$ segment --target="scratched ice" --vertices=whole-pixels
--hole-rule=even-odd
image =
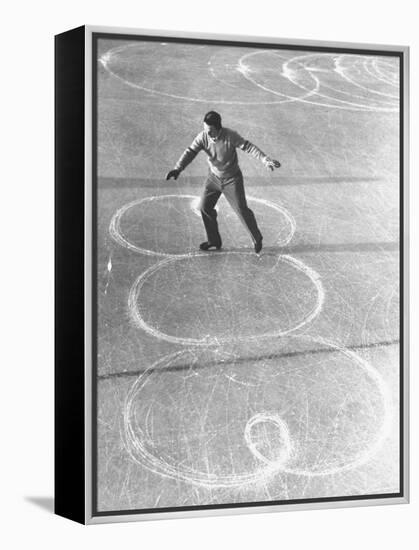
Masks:
[[[215,100],[219,103],[227,105],[253,104],[258,105],[269,105],[300,101],[340,109],[375,111],[398,111],[398,59],[345,54],[317,54],[309,53],[290,56],[289,52],[240,48],[241,55],[234,49],[202,47],[195,56],[177,60],[176,70],[167,69],[165,79],[159,74],[158,83],[154,81],[154,75],[144,71],[138,72],[137,65],[143,61],[145,48],[149,50],[150,44],[131,43],[110,50],[100,58],[101,65],[111,74],[129,86],[154,94],[201,103],[208,103]],[[210,76],[217,86],[207,86],[206,98],[189,87],[186,91],[184,82],[179,76],[183,71],[193,71],[201,82],[206,82]],[[168,51],[158,44],[154,44],[157,55],[166,56]],[[234,91],[238,91],[240,99],[231,99]],[[211,90],[216,90],[216,98]]]
[[[260,257],[251,252],[234,251],[222,253],[191,255],[185,258],[169,258],[154,265],[136,279],[129,296],[129,309],[134,322],[144,331],[157,338],[179,344],[216,345],[220,343],[255,340],[282,336],[305,326],[321,312],[324,299],[323,287],[317,273],[304,263],[290,256],[265,253]]]
[[[110,234],[116,242],[132,251],[155,256],[165,256],[188,255],[197,249],[197,235],[203,234],[202,220],[199,210],[199,196],[178,194],[174,195],[151,196],[131,202],[122,206],[113,216],[110,225]],[[284,246],[290,242],[295,230],[295,222],[291,214],[281,205],[268,200],[248,197],[248,203],[260,221],[260,227],[264,235],[265,243],[272,246]],[[252,247],[251,238],[244,229],[237,216],[222,196],[217,206],[219,212],[218,221],[225,247],[230,248]],[[155,223],[158,218],[159,224]]]
[[[126,445],[133,459],[156,473],[197,484],[220,487],[236,486],[283,474],[290,474],[310,477],[330,475],[362,465],[378,451],[391,427],[391,402],[387,385],[377,370],[355,353],[322,340],[299,336],[293,339],[284,338],[282,352],[243,359],[232,350],[190,349],[170,355],[159,361],[139,377],[129,392],[124,409],[124,428]],[[295,355],[299,349],[305,359],[296,366]]]
[[[283,62],[281,76],[286,78],[298,88],[307,94],[298,98],[299,101],[311,102],[320,105],[342,109],[388,111],[397,111],[399,94],[398,85],[398,60],[389,58],[386,62],[379,58],[354,55],[318,54],[303,54]],[[247,68],[241,73],[252,83],[270,93],[283,96],[284,87],[272,67],[276,63],[275,58],[283,59],[283,55],[273,52],[258,51],[249,53],[241,58],[240,64]],[[254,65],[256,70],[251,70]]]
[[[177,44],[110,42],[101,49],[99,88],[99,173],[106,178],[99,183],[99,265],[109,278],[99,299],[98,458],[98,501],[102,510],[297,499],[396,492],[399,487],[399,270],[398,133],[399,65],[395,57],[215,47]],[[201,154],[175,184],[163,182],[164,174],[200,127],[204,110],[215,105],[255,143],[273,145],[284,167],[272,176],[239,152],[249,199],[265,237],[263,255],[255,256],[249,236],[223,199],[219,202],[219,219],[224,243],[223,252],[200,254],[196,249],[204,234],[196,202],[208,169]]]

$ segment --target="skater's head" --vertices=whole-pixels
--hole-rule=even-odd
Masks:
[[[221,122],[221,118],[220,114],[214,111],[210,111],[205,115],[204,119],[204,123],[208,125],[209,126],[213,126],[218,130],[220,130],[222,126]]]
[[[204,120],[204,130],[210,138],[215,142],[218,137],[222,127],[221,121],[221,117],[218,113],[214,111],[210,111],[205,115]]]

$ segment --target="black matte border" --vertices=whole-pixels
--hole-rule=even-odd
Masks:
[[[85,27],[80,27],[55,36],[55,379],[54,383],[55,427],[55,468],[54,477],[55,495],[54,510],[57,514],[81,523],[85,522],[85,406],[84,340],[85,316],[84,290],[85,186],[84,164],[85,152],[84,106],[85,102]]]
[[[394,499],[404,497],[405,476],[404,467],[404,392],[405,388],[404,369],[404,201],[404,128],[405,106],[404,71],[405,53],[397,49],[380,50],[361,47],[320,46],[281,43],[279,38],[277,44],[257,41],[232,41],[223,39],[185,38],[169,37],[164,35],[154,36],[135,34],[118,34],[102,32],[93,32],[92,37],[92,154],[93,161],[92,172],[93,202],[93,272],[94,276],[92,292],[93,321],[92,394],[92,516],[97,517],[132,515],[222,509],[232,509],[307,504]],[[97,505],[97,356],[97,283],[96,279],[97,263],[97,121],[97,44],[99,39],[120,40],[129,40],[154,42],[158,41],[195,44],[218,45],[233,47],[248,47],[268,49],[306,51],[329,53],[343,53],[361,55],[386,56],[398,57],[400,69],[400,86],[399,183],[400,192],[399,196],[400,250],[400,355],[399,372],[400,394],[400,430],[399,439],[400,491],[396,493],[374,494],[334,497],[238,503],[144,509],[105,511],[99,511]]]

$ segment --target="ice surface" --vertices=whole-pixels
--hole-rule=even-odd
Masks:
[[[390,56],[367,56],[218,46],[100,41],[98,88],[98,378],[98,510],[120,510],[390,493],[399,491],[399,214],[398,59]],[[258,162],[239,153],[249,201],[265,238],[262,255],[255,255],[251,238],[223,198],[218,205],[223,251],[200,254],[197,246],[205,237],[197,206],[208,167],[201,154],[176,182],[165,182],[164,176],[201,128],[203,114],[212,107],[221,111],[224,121],[282,163],[281,169],[270,176]]]

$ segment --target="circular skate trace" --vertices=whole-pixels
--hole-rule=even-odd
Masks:
[[[374,457],[381,447],[391,428],[391,402],[387,385],[378,370],[356,353],[332,342],[300,335],[284,339],[282,352],[251,358],[243,365],[238,355],[231,349],[194,348],[168,355],[150,366],[135,382],[128,393],[123,410],[124,437],[126,448],[133,460],[156,474],[206,487],[238,487],[244,484],[274,481],[275,477],[287,475],[315,477],[332,475],[362,466]],[[258,386],[246,387],[231,381],[233,374],[240,371],[242,379],[258,370]],[[288,353],[289,345],[295,350],[300,348],[303,360],[296,360],[295,354]]]
[[[102,55],[99,61],[108,73],[128,86],[155,95],[163,96],[178,100],[202,103],[212,103],[231,105],[270,105],[297,102],[329,108],[377,112],[396,112],[399,108],[399,62],[397,58],[367,55],[323,53],[313,53],[295,56],[285,50],[252,50],[243,54],[244,48],[236,51],[224,48],[212,49],[194,47],[194,55],[187,56],[187,66],[184,55],[179,55],[176,75],[173,74],[171,56],[175,55],[162,44],[153,44],[154,50],[145,52],[142,44],[130,43],[113,48]],[[198,75],[197,82],[205,82],[209,79],[216,80],[216,97],[207,97],[207,90],[215,87],[207,85],[204,91],[184,86],[183,71]],[[159,80],[155,80],[154,57],[160,58]],[[180,53],[185,53],[185,46],[177,45]],[[151,64],[149,70],[144,70],[144,62]],[[232,91],[236,99],[231,99]]]
[[[209,50],[204,47],[199,51],[194,45],[194,56],[189,56],[186,64],[181,57],[177,61],[177,68],[176,77],[173,77],[171,57],[166,58],[166,52],[155,43],[155,54],[163,63],[162,70],[171,74],[171,78],[161,78],[156,83],[150,74],[144,75],[145,70],[140,70],[140,66],[144,65],[144,53],[141,46],[137,42],[113,48],[105,53],[100,57],[99,62],[108,73],[128,86],[155,95],[168,97],[173,99],[201,103],[215,102],[219,104],[230,105],[272,105],[293,102],[309,96],[316,91],[316,80],[312,79],[314,85],[312,90],[302,90],[292,85],[293,90],[297,97],[287,93],[290,83],[286,75],[282,75],[278,59],[282,57],[279,53],[276,58],[277,70],[276,80],[282,81],[284,92],[275,92],[276,100],[261,87],[248,86],[250,81],[244,80],[251,69],[242,62],[243,57],[237,57],[237,53],[224,49],[220,50],[215,54],[210,55]],[[182,71],[191,74],[191,70],[198,76],[197,81],[204,82],[208,77],[217,82],[217,95],[209,98],[206,94],[211,87],[206,87],[206,93],[200,89],[195,92],[189,89],[183,89]],[[263,66],[256,69],[272,71],[272,66]],[[233,87],[235,96],[240,99],[231,99]],[[256,91],[260,94],[260,99],[254,99]],[[170,86],[164,87],[165,82],[170,82]],[[268,55],[270,51],[262,51]]]
[[[117,243],[131,251],[163,259],[138,276],[129,292],[128,307],[132,322],[151,337],[183,346],[182,350],[163,357],[146,368],[129,389],[123,408],[123,436],[125,448],[134,462],[152,473],[204,488],[232,488],[254,483],[268,485],[278,477],[293,476],[312,478],[337,475],[363,466],[376,456],[391,431],[393,405],[389,388],[378,367],[365,359],[364,354],[322,338],[298,334],[322,312],[325,296],[320,276],[311,267],[291,256],[265,252],[261,256],[232,247],[252,246],[236,215],[225,206],[217,210],[226,250],[208,254],[194,252],[202,226],[199,209],[199,198],[193,195],[163,195],[138,199],[123,206],[113,215],[108,232]],[[296,55],[285,50],[214,49],[194,45],[195,56],[179,56],[175,74],[171,65],[173,44],[155,42],[149,59],[140,43],[123,44],[103,54],[99,61],[108,74],[129,88],[175,100],[232,105],[276,105],[296,102],[315,107],[365,112],[391,113],[399,111],[399,60],[393,57],[323,53]],[[267,200],[248,197],[249,204],[263,224],[264,244],[285,246],[292,238],[297,224],[286,208]],[[372,301],[364,326],[383,308],[386,321],[398,311],[398,288],[388,288]],[[195,83],[184,87],[183,71],[196,73]],[[203,94],[202,83],[215,82],[217,86],[205,86],[205,92],[214,90],[214,96]],[[383,329],[391,336],[390,323]],[[154,71],[157,58],[160,70]]]
[[[281,468],[283,463],[284,463],[290,458],[292,451],[292,445],[290,435],[287,426],[283,421],[280,416],[270,413],[265,412],[261,413],[258,413],[249,419],[245,427],[244,436],[247,445],[249,449],[258,460],[273,468]],[[257,443],[253,434],[255,426],[268,423],[279,428],[279,433],[276,437],[281,441],[281,451],[278,457],[274,460],[263,455],[260,451]]]
[[[367,56],[351,55],[319,54],[309,54],[295,57],[284,62],[282,72],[294,85],[307,93],[307,97],[302,97],[297,100],[304,103],[333,108],[366,111],[397,111],[399,98],[396,79],[391,82],[371,70],[371,66],[377,69],[382,60],[378,58],[371,58]],[[281,90],[276,88],[275,82],[270,75],[251,70],[248,66],[250,59],[267,54],[263,51],[256,51],[247,54],[241,58],[240,63],[247,69],[243,70],[243,75],[255,85],[272,94],[282,95]],[[393,74],[397,74],[397,63],[393,62]],[[274,51],[271,56],[277,55]]]
[[[246,342],[283,336],[303,327],[315,318],[321,310],[324,302],[324,291],[320,278],[316,272],[304,263],[290,256],[267,254],[259,258],[254,252],[226,252],[224,253],[196,254],[188,257],[168,258],[150,267],[137,278],[129,293],[128,305],[131,317],[136,326],[151,336],[176,344],[205,346],[225,344],[231,342]]]
[[[190,257],[197,247],[197,235],[203,235],[202,220],[198,209],[200,198],[194,195],[173,195],[152,196],[130,202],[118,209],[111,219],[109,230],[110,235],[117,243],[131,251],[151,256],[166,257]],[[278,246],[286,246],[294,235],[296,224],[291,214],[282,206],[265,199],[247,197],[247,201],[260,220],[264,236],[265,243]],[[219,210],[220,231],[226,232],[228,246],[252,246],[251,238],[235,213],[226,202]],[[223,198],[218,202],[224,202]]]

